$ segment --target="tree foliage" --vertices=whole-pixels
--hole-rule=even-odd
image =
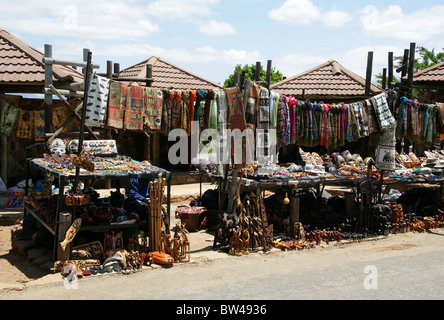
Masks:
[[[231,75],[225,80],[224,85],[226,87],[233,87],[235,84],[235,76],[236,72],[243,73],[241,72],[245,71],[245,78],[249,78],[250,80],[255,81],[256,79],[256,64],[247,65],[247,64],[242,67],[239,63]],[[281,81],[283,76],[281,72],[277,71],[275,68],[271,68],[270,79],[270,84],[272,84]],[[260,77],[260,81],[266,81],[266,71],[261,64]]]

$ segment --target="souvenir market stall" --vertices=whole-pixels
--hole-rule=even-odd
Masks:
[[[275,141],[276,150],[295,142],[299,147],[300,162],[297,158],[286,163],[278,163],[271,158],[266,161],[259,159],[247,165],[245,161],[225,167],[225,172],[214,177],[219,186],[219,223],[213,245],[230,253],[240,255],[252,250],[266,249],[272,246],[299,248],[306,247],[323,239],[358,239],[385,233],[399,227],[399,223],[391,221],[385,212],[376,213],[374,206],[387,205],[383,203],[390,186],[418,183],[439,191],[432,196],[431,208],[436,226],[442,224],[442,191],[444,154],[435,150],[422,157],[397,153],[395,148],[398,123],[395,116],[402,119],[399,113],[405,100],[385,93],[355,103],[329,104],[300,101],[289,96],[276,94],[254,83],[245,89],[242,97],[240,88],[227,89],[227,93],[231,90],[236,92],[235,98],[227,100],[229,115],[226,122],[233,128],[245,129],[248,125],[254,128],[273,129],[268,141]],[[351,207],[336,216],[325,211],[320,215],[323,192],[329,185],[347,185],[353,193]],[[347,142],[352,142],[374,133],[378,145],[374,155],[365,156],[343,149]],[[436,135],[438,122],[437,116],[423,117],[433,108],[418,115],[416,124],[426,125],[425,130],[420,131],[423,137]],[[323,154],[303,150],[318,145],[339,151]],[[302,208],[301,200],[310,189],[315,191],[311,198],[312,208]],[[274,204],[265,197],[265,190],[274,192]],[[411,221],[417,222],[416,212],[411,212]],[[407,156],[411,156],[414,160],[399,162]],[[397,208],[395,201],[392,208]],[[394,116],[391,109],[396,111]]]

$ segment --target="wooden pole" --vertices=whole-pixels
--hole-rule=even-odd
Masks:
[[[267,62],[267,66],[266,81],[266,86],[269,91],[271,83],[271,72],[272,60],[268,60]]]
[[[366,77],[365,92],[365,96],[366,98],[370,97],[371,80],[372,74],[373,56],[373,52],[369,51],[371,52],[368,52],[367,64]]]
[[[256,62],[256,68],[255,77],[255,81],[260,81],[260,76],[261,66],[261,62]]]
[[[51,133],[53,129],[52,126],[52,95],[45,95],[44,99],[45,107],[45,132],[47,133]],[[53,72],[52,65],[50,64],[45,64],[45,88],[47,88],[51,85],[53,84]],[[47,58],[52,58],[52,46],[48,44],[44,44],[44,57]]]
[[[389,52],[388,57],[388,89],[390,89],[392,88],[393,76],[393,52]]]
[[[385,91],[386,87],[387,73],[387,69],[385,68],[383,69],[382,82],[382,87]]]

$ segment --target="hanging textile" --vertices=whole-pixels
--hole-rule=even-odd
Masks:
[[[381,130],[380,140],[377,148],[376,155],[375,164],[378,169],[391,171],[395,170],[395,160],[396,152],[395,148],[396,144],[396,121],[391,112],[388,106],[385,94],[381,94],[371,98],[371,100],[374,106],[377,121]]]
[[[256,112],[258,108],[259,101],[260,91],[259,85],[255,84],[256,83],[251,83],[249,89],[247,101],[247,105],[245,107],[245,117],[246,123],[251,124],[255,124],[256,116]]]
[[[225,90],[218,90],[216,95],[217,117],[217,128],[219,135],[219,147],[220,145],[219,154],[219,164],[218,169],[221,174],[222,172],[223,165],[227,159],[224,159],[222,150],[225,150],[224,147],[227,147],[228,139],[227,135],[227,131],[229,127],[228,118],[228,112],[227,95]]]
[[[283,95],[278,97],[277,112],[277,123],[276,130],[277,146],[277,150],[279,150],[284,146],[285,142],[285,136],[286,122],[284,106],[284,97]]]
[[[45,140],[45,111],[43,110],[35,110],[34,113],[34,126],[35,140],[40,141]]]
[[[260,88],[258,107],[257,128],[263,131],[261,135],[257,135],[256,139],[258,139],[257,147],[264,150],[258,150],[258,154],[264,155],[266,157],[270,155],[270,151],[269,149],[272,141],[269,140],[273,138],[269,135],[270,119],[270,109],[269,92],[267,88],[261,87]],[[263,161],[261,158],[257,160]]]
[[[189,102],[188,106],[189,122],[189,129],[190,127],[188,134],[194,133],[193,130],[193,128],[191,122],[195,121],[194,117],[195,111],[195,102],[197,98],[197,91],[195,90],[190,90],[189,93]]]
[[[395,125],[396,121],[392,114],[392,113],[389,108],[388,105],[385,94],[383,93],[382,93],[370,99],[372,101],[374,108],[377,122],[381,131],[385,131],[385,130],[393,125]]]
[[[182,98],[181,91],[179,90],[169,90],[168,97],[167,105],[168,117],[168,122],[169,130],[173,129],[178,128],[179,120],[179,113],[180,105]]]
[[[16,123],[20,113],[20,109],[8,103],[5,103],[2,109],[0,124],[0,133],[5,134],[3,135],[9,136],[11,133],[15,124]]]
[[[34,128],[34,112],[32,111],[24,110],[20,110],[20,112],[17,123],[17,128],[16,137],[18,138],[27,139],[31,139],[33,138]]]
[[[290,121],[290,141],[292,144],[296,143],[296,111],[297,99],[293,98],[295,97],[290,96],[289,98],[288,107],[289,105]]]
[[[126,105],[126,101],[128,88],[127,84],[116,81],[111,81],[109,85],[109,91],[108,110],[106,120],[106,125],[111,128],[122,129],[124,120]]]
[[[131,85],[128,90],[127,95],[126,106],[124,116],[124,122],[123,129],[132,130],[143,130],[144,103],[143,91],[144,91],[142,87],[138,85]]]
[[[162,90],[154,88],[148,87],[144,87],[144,102],[145,108],[144,123],[149,129],[154,130],[161,130],[161,124],[163,99],[163,95]]]
[[[323,146],[328,149],[329,145],[329,112],[330,108],[328,104],[324,104],[319,107],[322,109],[321,118],[321,122],[320,145]]]
[[[239,87],[235,87],[226,89],[227,101],[228,108],[230,115],[230,120],[231,130],[239,129],[241,132],[246,129],[246,124],[244,112],[243,107],[242,96],[241,91]],[[246,147],[244,139],[242,139],[242,163],[244,163],[246,158]],[[231,151],[233,156],[237,150],[234,150],[234,140],[231,141],[232,146]]]
[[[217,94],[218,96],[220,90],[216,89],[214,90],[210,90],[213,92],[208,95],[212,97],[207,97],[207,100],[211,98],[210,106],[209,104],[208,121],[208,128],[217,130],[218,123],[217,114],[218,116],[217,109]]]
[[[369,134],[378,132],[378,126],[376,118],[376,116],[372,101],[370,99],[366,99],[368,100],[365,100],[366,110],[367,108],[368,126],[368,130]]]
[[[273,103],[272,120],[272,129],[273,129],[277,130],[277,126],[278,118],[277,120],[278,114],[278,107],[280,96],[280,94],[276,93],[274,93],[273,99]]]
[[[200,89],[202,90],[197,90],[196,95],[195,107],[194,118],[195,121],[201,122],[201,102],[206,99],[208,93],[207,90],[204,90]]]
[[[438,107],[437,116],[438,122],[437,120],[438,126],[438,132],[442,134],[444,134],[444,103],[436,103]]]
[[[179,116],[180,120],[179,127],[186,131],[188,136],[190,132],[189,106],[190,94],[190,90],[183,90],[182,93],[182,99],[180,109],[180,114]]]
[[[165,134],[168,134],[169,130],[169,120],[168,105],[170,100],[169,99],[169,90],[163,90],[162,92],[163,98],[162,109],[161,128],[161,132]]]
[[[91,127],[100,127],[104,125],[108,102],[109,86],[110,80],[106,78],[95,75],[91,77],[87,93],[88,97],[85,114],[85,125]]]

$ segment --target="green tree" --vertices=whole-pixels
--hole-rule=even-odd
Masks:
[[[256,64],[246,65],[242,67],[239,63],[235,68],[234,72],[224,81],[224,87],[233,87],[235,84],[235,76],[236,72],[240,72],[240,76],[244,70],[245,72],[245,78],[248,78],[253,81],[256,79]],[[272,84],[281,81],[283,76],[281,72],[277,71],[275,68],[271,68],[270,77],[270,84]],[[266,71],[261,64],[260,77],[260,81],[266,81]]]
[[[444,61],[444,52],[435,53],[435,49],[430,50],[422,46],[416,48],[414,67],[414,73],[425,69],[443,61]],[[396,69],[400,68],[403,64],[403,56],[394,56],[394,68]],[[374,77],[376,77],[376,81],[378,85],[382,86],[382,73],[380,73]],[[394,76],[393,82],[399,83],[401,79],[399,79]],[[414,89],[414,96],[417,96],[418,89]],[[407,75],[408,70],[406,70]]]

